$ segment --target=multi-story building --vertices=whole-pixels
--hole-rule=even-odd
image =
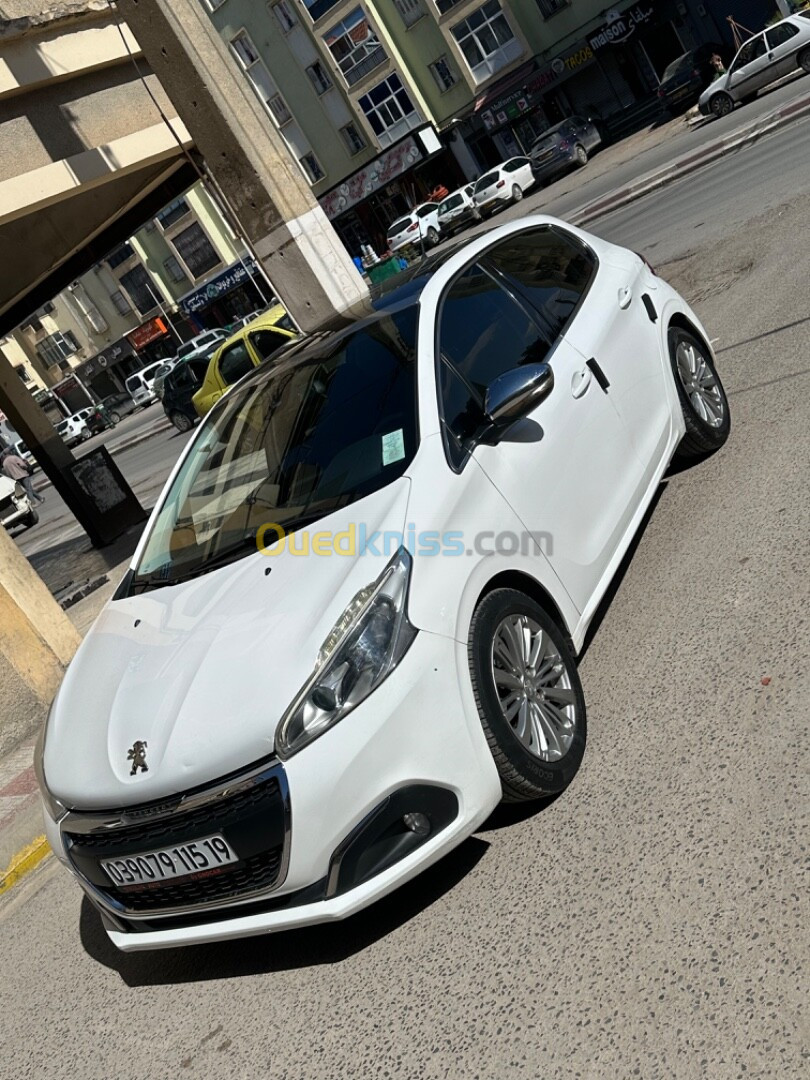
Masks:
[[[555,122],[576,112],[586,113],[618,131],[632,123],[634,108],[654,108],[657,85],[670,61],[703,41],[732,42],[727,15],[757,29],[772,12],[772,0],[658,0],[654,3],[622,2],[608,9],[602,0],[268,0],[201,0],[278,129],[331,220],[353,255],[362,242],[384,243],[385,229],[392,219],[440,185],[451,187],[473,178],[500,159],[527,151],[536,137]]]

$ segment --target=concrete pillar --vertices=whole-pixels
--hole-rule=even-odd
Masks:
[[[10,750],[15,743],[30,733],[43,718],[60,684],[66,667],[80,644],[81,638],[66,615],[4,529],[0,526],[0,754]]]
[[[228,201],[285,306],[304,330],[310,330],[368,298],[367,288],[311,191],[309,183],[209,18],[202,3],[172,0],[118,0],[117,6],[195,141],[195,145]]]

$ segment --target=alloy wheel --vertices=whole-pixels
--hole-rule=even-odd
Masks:
[[[731,98],[727,94],[723,93],[714,96],[711,100],[710,107],[715,116],[720,117],[726,116],[732,111],[734,104]]]
[[[725,416],[725,400],[713,370],[705,357],[692,341],[683,340],[678,343],[675,358],[678,377],[694,412],[703,422],[713,428],[720,428]]]
[[[522,613],[506,616],[499,624],[492,640],[491,659],[492,675],[503,716],[518,739],[531,754],[545,762],[558,761],[566,755],[574,738],[577,724],[576,697],[567,667],[549,634],[532,619]]]

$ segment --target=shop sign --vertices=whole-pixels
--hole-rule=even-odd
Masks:
[[[623,44],[632,36],[637,26],[647,23],[654,14],[654,8],[645,9],[643,5],[638,5],[621,14],[615,9],[609,12],[603,25],[589,38],[591,49],[597,50],[611,44]]]
[[[53,394],[61,399],[67,398],[70,393],[79,390],[79,384],[77,380],[74,376],[70,376],[53,386],[50,390]]]
[[[253,259],[244,259],[245,265],[241,262],[235,264],[215,277],[205,285],[191,293],[179,301],[179,307],[187,314],[193,314],[202,310],[218,298],[245,284],[251,276],[258,274],[258,269]]]
[[[357,172],[320,200],[320,204],[329,219],[333,220],[376,191],[380,189],[421,160],[422,154],[413,137],[409,137],[395,147],[383,153],[367,166]]]
[[[157,339],[163,336],[168,332],[168,328],[162,318],[158,317],[150,320],[128,335],[128,339],[134,349],[139,350],[144,348]]]
[[[511,120],[518,118],[533,107],[534,103],[524,87],[509,94],[500,99],[493,105],[481,112],[481,118],[486,129],[490,131],[505,125]]]

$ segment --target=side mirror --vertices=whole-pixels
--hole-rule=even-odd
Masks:
[[[525,416],[551,393],[554,386],[554,373],[548,364],[540,363],[510,370],[497,378],[488,388],[485,396],[484,409],[488,421],[495,427],[503,427]]]

